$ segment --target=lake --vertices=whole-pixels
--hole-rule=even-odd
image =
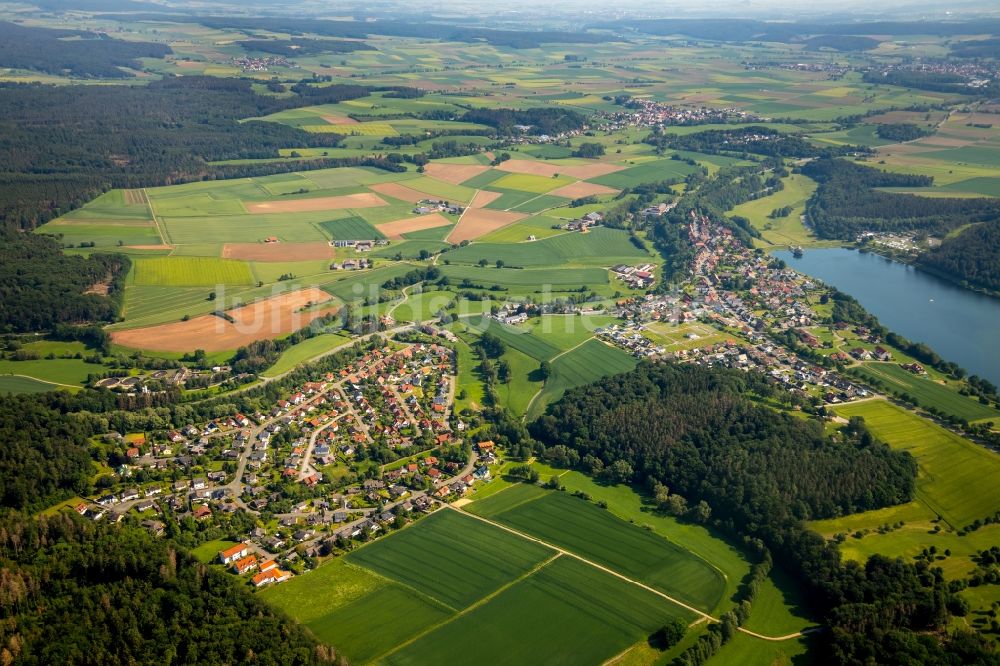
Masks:
[[[946,281],[902,263],[892,261],[875,254],[840,248],[807,249],[802,258],[795,258],[790,251],[778,251],[773,254],[801,273],[812,276],[854,297],[886,327],[913,341],[926,343],[945,359],[959,364],[971,374],[976,374],[1000,386],[1000,300],[963,289]]]

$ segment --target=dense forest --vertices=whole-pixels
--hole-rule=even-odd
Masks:
[[[288,40],[271,39],[254,39],[237,42],[246,50],[288,56],[305,56],[326,53],[338,54],[364,50],[375,50],[373,46],[361,41],[339,40],[299,39]]]
[[[297,665],[338,663],[333,651],[317,643],[303,628],[269,608],[235,578],[220,570],[204,566],[169,542],[155,537],[139,526],[89,522],[69,512],[35,520],[14,514],[0,519],[0,615],[0,660],[5,664],[226,664],[247,663]]]
[[[492,109],[482,108],[469,110],[459,117],[462,121],[487,125],[494,128],[502,135],[510,135],[519,132],[515,126],[528,126],[526,133],[534,135],[554,135],[582,128],[586,122],[585,116],[573,110],[553,107],[521,109]]]
[[[785,134],[769,128],[758,126],[744,126],[736,129],[709,130],[683,135],[665,133],[658,128],[644,140],[646,144],[651,144],[662,150],[667,149],[680,150],[712,154],[725,153],[750,153],[772,157],[804,158],[809,157],[830,157],[850,154],[871,152],[868,148],[856,146],[819,147],[803,137]]]
[[[860,419],[854,419],[833,436],[825,435],[821,424],[797,419],[752,402],[749,396],[775,397],[765,377],[737,372],[661,363],[640,365],[633,371],[569,391],[529,428],[548,450],[559,446],[576,453],[570,458],[616,482],[636,483],[654,489],[667,507],[692,506],[691,517],[742,537],[773,557],[800,580],[831,630],[819,638],[826,644],[814,654],[830,663],[995,663],[995,656],[978,635],[960,631],[949,636],[944,630],[955,596],[940,574],[923,562],[916,564],[874,556],[863,566],[853,563],[841,564],[836,547],[802,526],[801,520],[834,516],[907,502],[913,495],[917,464],[908,453],[893,451],[873,438]]]
[[[876,232],[921,231],[934,234],[941,234],[965,224],[997,218],[1000,214],[1000,200],[984,198],[934,198],[880,191],[873,188],[890,187],[929,187],[933,181],[932,177],[888,172],[840,159],[819,159],[802,166],[802,172],[820,184],[806,205],[806,213],[813,228],[819,237],[852,240],[860,233],[869,231]]]
[[[208,165],[210,161],[279,157],[279,148],[338,146],[341,135],[313,133],[275,123],[237,121],[311,104],[332,103],[369,95],[375,88],[353,85],[313,86],[301,83],[292,87],[293,96],[280,98],[255,94],[250,81],[196,76],[163,79],[144,86],[59,86],[0,84],[0,226],[32,228],[86,202],[108,189],[161,185],[228,175],[227,168]],[[240,165],[241,176],[259,175],[249,171],[258,166],[266,174],[274,167],[266,165]],[[379,88],[403,94],[405,89]]]
[[[932,134],[932,132],[924,129],[912,123],[886,123],[880,124],[876,127],[876,134],[880,138],[898,142],[911,141]]]
[[[7,332],[47,331],[59,324],[79,324],[93,322],[113,322],[118,315],[123,295],[123,281],[130,267],[130,260],[125,255],[95,253],[88,258],[64,255],[57,240],[49,237],[0,228],[0,331]],[[107,294],[85,293],[96,285],[107,286]]]
[[[160,44],[120,40],[83,30],[67,30],[20,26],[13,23],[0,21],[0,67],[34,70],[57,75],[69,75],[75,77],[125,78],[134,76],[121,68],[142,68],[139,58],[161,58],[171,53],[170,47]]]
[[[1000,289],[1000,218],[991,221],[972,226],[953,237],[946,238],[939,247],[929,250],[921,255],[917,265],[974,288],[996,291]]]
[[[1000,38],[996,37],[979,40],[966,40],[953,42],[950,46],[951,50],[951,55],[962,58],[1000,58]]]
[[[507,46],[513,48],[536,48],[545,43],[600,43],[606,40],[607,36],[580,32],[543,30],[521,31],[492,29],[460,25],[414,21],[401,21],[389,20],[367,21],[329,20],[309,18],[196,16],[176,14],[149,13],[139,14],[107,15],[109,19],[129,21],[163,21],[197,23],[212,28],[297,34],[309,33],[332,37],[363,39],[371,35],[378,35],[459,42],[485,41],[496,46]]]
[[[890,69],[886,70],[875,70],[865,73],[863,80],[868,83],[876,83],[887,84],[909,88],[956,94],[994,94],[997,89],[996,84],[977,89],[969,88],[967,79],[961,75],[949,73],[902,69]]]

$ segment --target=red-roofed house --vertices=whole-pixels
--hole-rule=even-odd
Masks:
[[[219,552],[219,557],[223,564],[228,564],[245,557],[249,551],[249,550],[246,544],[238,544],[229,548]]]

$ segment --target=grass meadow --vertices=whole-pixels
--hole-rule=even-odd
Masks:
[[[942,518],[950,526],[957,529],[1000,510],[1000,494],[995,492],[995,479],[1000,478],[1000,456],[930,421],[885,401],[875,400],[836,407],[837,413],[843,417],[862,416],[873,434],[894,448],[908,451],[916,458],[919,469],[917,484],[917,499]]]
[[[870,362],[854,368],[853,372],[865,379],[873,378],[876,384],[885,387],[891,391],[909,394],[921,407],[928,408],[933,406],[942,412],[970,421],[986,419],[996,419],[1000,422],[1000,413],[993,407],[979,403],[978,399],[960,394],[956,388],[939,383],[928,377],[916,375],[906,370],[895,363],[878,363]]]

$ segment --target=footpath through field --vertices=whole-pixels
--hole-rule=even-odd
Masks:
[[[560,554],[576,559],[586,564],[641,588],[669,601],[695,614],[704,620],[718,623],[720,620],[706,613],[643,583],[630,578],[614,570],[589,560],[577,554],[489,519],[460,509],[449,504],[444,504],[447,508],[454,510],[530,541],[537,543],[553,550]],[[791,640],[819,630],[818,626],[783,636],[775,637],[767,636],[739,627],[739,631],[756,638],[768,641],[782,641]]]

